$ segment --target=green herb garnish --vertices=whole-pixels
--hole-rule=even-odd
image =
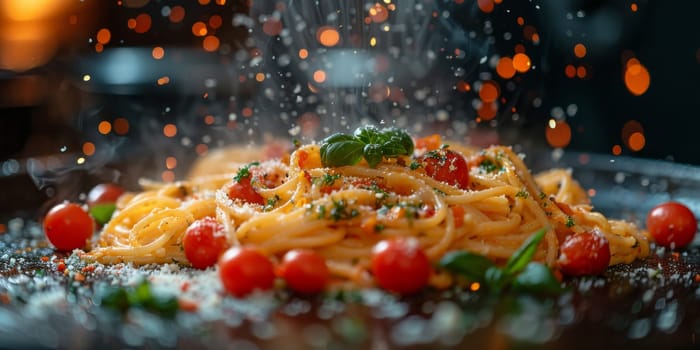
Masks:
[[[566,222],[566,226],[569,227],[573,227],[575,224],[573,217],[569,216],[568,215]]]
[[[107,308],[123,313],[133,307],[140,308],[163,317],[169,318],[173,318],[179,309],[179,304],[176,296],[167,296],[154,293],[148,280],[144,280],[135,286],[131,287],[110,287],[102,290],[100,297],[100,305]]]
[[[482,161],[479,165],[479,166],[484,172],[489,173],[490,173],[498,171],[503,171],[504,169],[502,165],[501,165],[497,162],[487,158]]]
[[[102,225],[108,222],[111,218],[117,206],[113,203],[103,203],[101,204],[96,204],[90,207],[89,211],[90,215],[94,218],[96,222]]]
[[[521,197],[519,198],[527,199],[529,196],[528,192],[525,190],[521,190],[515,194],[515,197]]]
[[[324,139],[321,144],[320,154],[323,166],[328,167],[335,167],[356,164],[363,158],[367,161],[370,167],[374,168],[385,158],[395,158],[404,155],[411,155],[414,149],[414,145],[412,139],[405,131],[395,128],[391,128],[379,129],[374,126],[364,126],[355,130],[353,135],[338,133],[332,135]]]
[[[455,251],[447,254],[439,261],[439,266],[453,273],[479,283],[483,283],[492,293],[499,293],[505,290],[512,290],[518,292],[524,292],[536,294],[557,294],[562,292],[562,287],[548,267],[540,263],[531,261],[539,244],[543,238],[546,230],[542,229],[528,238],[508,260],[504,267],[498,267],[490,260],[483,256],[465,251]]]
[[[253,162],[246,165],[242,166],[234,177],[235,182],[240,182],[245,178],[246,178],[250,177],[251,173],[250,172],[250,167],[259,165],[259,162]]]

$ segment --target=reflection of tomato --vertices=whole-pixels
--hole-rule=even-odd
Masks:
[[[560,248],[559,266],[563,274],[571,276],[594,275],[603,273],[607,268],[610,262],[611,255],[608,240],[598,231],[578,233],[567,237]]]
[[[182,243],[186,257],[193,267],[203,269],[215,264],[220,256],[226,248],[227,244],[223,225],[219,223],[214,219],[210,217],[206,217],[196,221],[189,226],[185,232]]]
[[[279,274],[287,283],[290,288],[298,292],[306,294],[313,294],[323,291],[329,278],[329,272],[324,258],[314,251],[305,249],[296,249],[286,253],[279,270]]]
[[[229,249],[222,255],[218,262],[220,278],[225,289],[231,294],[237,297],[243,297],[251,293],[256,290],[270,290],[273,286],[275,277],[273,264],[266,256],[254,249],[237,246]]]
[[[105,183],[103,184],[99,184],[92,188],[88,194],[87,201],[88,205],[92,206],[96,204],[115,203],[117,200],[124,192],[123,188],[115,184],[109,183]]]
[[[692,242],[697,230],[697,221],[693,213],[687,207],[680,203],[674,202],[666,202],[655,207],[648,213],[646,221],[647,229],[658,245],[674,248],[681,248],[686,246]]]
[[[94,229],[94,222],[87,212],[82,209],[79,205],[66,202],[55,206],[45,216],[43,225],[45,234],[48,240],[59,250],[68,251],[85,247],[87,242],[92,236]]]
[[[425,253],[418,245],[418,241],[414,239],[396,239],[381,241],[374,246],[372,253],[372,272],[377,282],[382,288],[402,294],[409,294],[417,292],[427,285],[432,269],[429,261]]]
[[[469,168],[465,159],[460,153],[445,149],[439,149],[427,153],[421,156],[418,160],[425,170],[426,174],[434,179],[462,189],[468,189],[470,183]]]
[[[229,189],[228,194],[231,199],[239,199],[243,201],[248,203],[255,204],[264,205],[264,198],[260,194],[256,192],[252,185],[249,177],[243,177],[239,182],[234,182]]]

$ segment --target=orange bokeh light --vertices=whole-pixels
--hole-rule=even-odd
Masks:
[[[195,150],[198,155],[203,156],[207,154],[208,152],[208,145],[204,144],[198,144],[195,148]]]
[[[498,86],[495,82],[491,81],[485,81],[481,86],[479,90],[479,96],[485,103],[489,103],[494,101],[498,98],[500,94],[500,90]]]
[[[82,147],[82,149],[83,153],[87,156],[92,156],[95,152],[95,145],[91,142],[85,142]]]
[[[574,78],[576,75],[577,71],[575,67],[572,65],[570,64],[565,67],[565,75],[569,78]]]
[[[169,84],[170,80],[171,79],[167,76],[164,76],[157,79],[157,85],[159,85],[160,86]]]
[[[531,66],[531,62],[529,57],[524,53],[518,53],[513,56],[513,66],[515,70],[521,73],[527,72],[530,68]]]
[[[165,171],[163,171],[161,177],[164,183],[165,182],[173,182],[175,179],[175,175],[173,171],[167,170]]]
[[[223,23],[222,17],[218,15],[213,15],[209,20],[208,22],[210,27],[214,29],[220,28]]]
[[[263,82],[265,79],[265,74],[260,72],[255,75],[255,80],[259,82]]]
[[[584,66],[580,66],[576,69],[576,73],[577,77],[581,78],[585,78],[587,73],[587,71],[585,67]]]
[[[636,3],[632,3],[630,6],[631,11],[633,12],[637,12],[638,10],[638,5]]]
[[[154,47],[152,51],[152,57],[157,60],[159,60],[163,58],[165,53],[163,48],[159,46],[155,47]]]
[[[135,32],[140,34],[148,32],[150,30],[152,23],[151,15],[144,13],[138,15],[135,19],[135,25],[133,29]]]
[[[386,21],[388,18],[389,14],[387,8],[383,6],[383,5],[379,3],[375,3],[375,5],[371,7],[370,8],[368,12],[369,12],[369,16],[372,20],[372,21],[376,23],[380,23]]]
[[[279,35],[282,31],[283,27],[281,20],[280,20],[276,18],[268,18],[264,23],[262,28],[264,33],[270,36],[275,36]]]
[[[313,73],[313,77],[314,81],[318,83],[322,83],[325,82],[327,77],[325,72],[322,70],[318,70]]]
[[[643,133],[639,132],[636,132],[631,134],[627,141],[628,147],[633,151],[639,151],[643,149],[645,145],[645,137]]]
[[[124,135],[128,133],[129,129],[129,123],[127,119],[123,118],[116,118],[114,121],[113,126],[115,133],[119,135]]]
[[[201,21],[198,21],[193,24],[191,29],[193,34],[200,37],[206,36],[208,32],[207,27],[205,23]]]
[[[163,128],[163,134],[167,137],[173,137],[177,135],[177,126],[173,124],[166,124]]]
[[[545,133],[546,139],[549,145],[555,148],[561,148],[566,147],[570,143],[572,134],[570,126],[564,121],[556,121],[552,124],[551,119],[549,124],[546,128]]]
[[[98,125],[98,132],[104,135],[108,134],[111,132],[112,128],[112,126],[110,122],[108,121],[101,121]]]
[[[477,115],[479,119],[484,121],[488,121],[492,119],[496,116],[498,110],[498,106],[497,103],[493,102],[488,103],[486,102],[482,102],[480,107],[479,107],[477,111]]]
[[[169,15],[169,20],[173,23],[177,23],[181,22],[184,18],[186,13],[184,8],[183,7],[178,5],[179,6],[176,6],[172,7]]]
[[[468,82],[461,80],[459,82],[458,80],[457,87],[456,85],[458,91],[462,92],[466,92],[471,91],[471,86]]]
[[[494,1],[492,0],[477,0],[477,2],[479,9],[485,13],[491,13],[494,9]]]
[[[500,77],[506,79],[510,79],[517,73],[513,64],[513,60],[509,57],[501,57],[498,62],[496,67],[496,71]]]
[[[308,56],[308,50],[304,49],[300,49],[298,53],[299,57],[302,59],[306,59]]]
[[[620,155],[622,151],[622,149],[620,145],[614,145],[612,148],[612,154],[618,156],[616,155]]]
[[[96,37],[98,42],[98,43],[103,44],[103,45],[108,43],[111,39],[111,34],[110,30],[106,28],[101,28],[98,32]]]
[[[220,45],[220,41],[217,37],[213,35],[208,35],[210,36],[205,37],[202,44],[205,51],[212,52],[217,51]]]
[[[171,170],[175,168],[177,165],[177,159],[174,157],[171,156],[166,158],[166,168]]]
[[[585,57],[587,53],[587,48],[581,43],[579,43],[574,46],[574,53],[576,57],[581,58]]]
[[[327,47],[332,47],[336,45],[340,42],[340,36],[338,31],[334,28],[327,26],[325,26],[318,29],[317,34],[317,40],[323,45]]]
[[[212,115],[206,115],[204,119],[204,123],[207,125],[211,125],[214,124],[215,120],[215,117]]]
[[[650,85],[650,74],[646,67],[640,63],[637,59],[631,57],[627,62],[624,74],[624,81],[627,88],[634,96],[639,96],[645,93],[648,89]]]

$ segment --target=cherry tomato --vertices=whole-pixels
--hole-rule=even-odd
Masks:
[[[123,188],[115,184],[109,183],[105,183],[103,184],[99,184],[92,188],[88,194],[87,201],[88,205],[92,206],[96,204],[109,203],[115,203],[117,200],[124,192]]]
[[[221,255],[227,247],[227,242],[224,231],[224,226],[211,217],[206,217],[196,221],[189,226],[186,231],[182,242],[185,254],[192,266],[200,269],[204,269],[215,264]]]
[[[676,248],[681,248],[686,246],[692,242],[695,236],[697,229],[697,221],[693,213],[687,207],[680,203],[674,202],[667,202],[654,207],[648,214],[646,220],[647,228],[657,244],[667,247]]]
[[[94,230],[94,222],[87,212],[82,209],[79,205],[72,203],[65,202],[55,206],[46,214],[43,224],[46,237],[58,250],[69,251],[85,247],[88,240],[92,237]]]
[[[244,177],[239,182],[235,182],[229,189],[228,194],[230,198],[234,199],[239,199],[243,201],[248,203],[255,204],[264,205],[264,198],[260,194],[256,192],[252,185],[250,181],[250,177]]]
[[[595,231],[588,231],[569,236],[565,239],[560,248],[560,255],[558,260],[559,266],[563,274],[570,276],[594,275],[603,273],[607,268],[610,262],[611,254],[608,240],[599,232]]]
[[[280,267],[279,274],[287,283],[291,289],[304,294],[314,294],[323,291],[329,279],[329,272],[324,258],[314,251],[305,249],[296,249],[286,253]]]
[[[450,185],[458,187],[462,189],[468,189],[470,183],[469,168],[465,159],[460,153],[446,149],[441,149],[428,152],[417,159],[423,167],[427,175],[438,181],[444,182]]]
[[[427,256],[423,250],[419,247],[417,239],[395,239],[381,241],[374,246],[372,253],[372,272],[378,284],[385,289],[402,294],[411,294],[417,292],[427,285],[431,272],[432,268]]]
[[[218,263],[219,269],[219,274],[224,288],[231,294],[237,297],[243,297],[251,293],[256,290],[268,290],[273,287],[275,276],[273,263],[267,257],[255,249],[251,248],[237,246],[229,249],[221,256]]]

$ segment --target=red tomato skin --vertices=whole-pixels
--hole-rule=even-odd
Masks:
[[[115,203],[120,196],[124,193],[124,189],[116,184],[110,183],[102,183],[104,184],[99,184],[92,188],[88,194],[87,201],[88,205],[91,206],[96,204],[107,203]]]
[[[312,250],[304,249],[295,249],[286,253],[279,270],[280,275],[291,289],[303,294],[315,294],[323,291],[329,279],[329,271],[325,259],[320,255]]]
[[[220,279],[225,290],[231,294],[239,298],[244,297],[256,290],[268,290],[273,287],[275,278],[274,267],[272,263],[268,258],[258,251],[252,248],[236,246],[228,249],[220,258],[218,263]]]
[[[469,168],[466,160],[460,153],[446,149],[439,149],[425,154],[419,157],[419,161],[422,165],[427,175],[438,181],[444,182],[448,184],[465,190],[469,188],[470,183]]]
[[[600,233],[595,231],[588,231],[569,236],[565,239],[560,248],[560,255],[558,261],[559,266],[563,274],[569,276],[576,276],[595,275],[602,274],[607,268],[610,262],[611,256],[609,244],[608,240]]]
[[[204,269],[215,264],[227,247],[227,242],[223,225],[210,217],[206,217],[192,223],[187,229],[183,238],[183,246],[186,257],[193,267],[200,269]]]
[[[681,203],[675,202],[668,202],[655,206],[648,214],[646,220],[646,225],[649,232],[657,244],[665,247],[676,248],[682,248],[690,244],[694,239],[697,229],[697,220],[691,210]]]
[[[65,202],[55,206],[46,214],[43,224],[45,234],[48,240],[60,251],[70,251],[74,249],[84,248],[94,232],[95,226],[94,220],[89,215],[86,211],[77,204]]]
[[[416,293],[426,286],[429,280],[432,269],[430,262],[426,254],[419,246],[417,240],[413,239],[395,239],[381,241],[374,246],[372,253],[372,273],[379,286],[387,290],[406,295]]]
[[[250,181],[250,177],[245,177],[238,182],[234,182],[229,189],[228,194],[231,199],[239,199],[244,201],[248,203],[255,204],[264,205],[264,198],[260,194],[256,192],[252,185]]]

